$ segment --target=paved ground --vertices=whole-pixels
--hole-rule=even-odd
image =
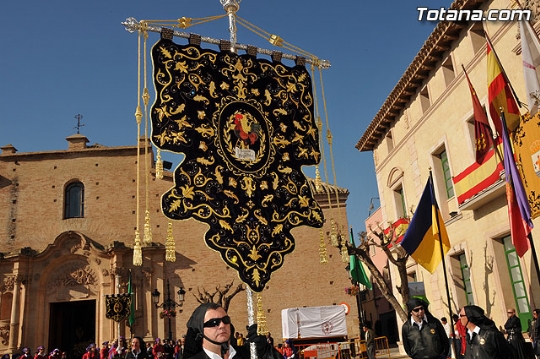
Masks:
[[[399,348],[391,348],[390,351],[390,356],[389,358],[393,359],[410,358],[406,355],[402,354],[399,353]],[[377,356],[377,358],[388,358],[388,356],[387,355],[383,355],[381,356]]]

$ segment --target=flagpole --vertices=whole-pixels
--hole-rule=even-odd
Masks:
[[[531,247],[531,255],[533,259],[533,263],[534,263],[537,276],[538,283],[540,286],[540,268],[536,252],[533,238],[532,233],[533,232],[529,233],[527,237],[528,237]]]
[[[359,289],[358,293],[356,295],[356,301],[358,314],[359,326],[359,338],[361,338],[362,332],[363,314],[362,301],[360,295],[361,295],[360,290],[360,283],[359,283],[354,279],[352,275],[351,274],[353,285],[357,285]],[[350,235],[354,246],[354,240],[353,229],[351,225],[350,230]],[[359,268],[355,268],[356,271]],[[350,267],[351,263],[349,263]]]
[[[439,214],[438,216],[439,211],[437,209],[435,217],[437,227],[439,243],[440,250],[443,268],[444,277],[445,281],[445,286],[448,304],[449,314],[449,318],[451,324],[453,319],[452,320],[453,315],[449,287],[448,283],[448,279],[445,260],[445,255],[443,247],[439,219]],[[433,184],[433,180],[431,168],[430,167],[429,172],[430,190],[434,199],[436,203],[436,201]],[[452,343],[454,347],[454,351],[457,355],[458,352],[456,346],[456,341],[453,339]],[[454,332],[452,324],[452,333]]]

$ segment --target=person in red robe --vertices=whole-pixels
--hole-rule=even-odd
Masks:
[[[106,341],[102,343],[102,347],[100,351],[100,359],[108,359],[109,347],[109,341]]]
[[[82,359],[98,359],[98,355],[99,355],[96,349],[96,344],[91,344],[86,348],[86,352],[83,354]]]
[[[47,358],[47,356],[45,352],[45,347],[43,346],[38,346],[37,351],[38,352],[34,355],[34,359],[43,359]]]
[[[462,359],[464,356],[466,347],[467,335],[467,330],[465,326],[461,322],[458,315],[454,313],[453,317],[454,323],[454,342],[456,343],[455,348],[458,352],[455,358]]]
[[[160,358],[164,355],[165,349],[165,348],[160,338],[156,338],[155,341],[152,351],[153,356],[155,359]]]
[[[59,349],[54,349],[53,351],[49,353],[48,359],[60,359],[61,354]]]

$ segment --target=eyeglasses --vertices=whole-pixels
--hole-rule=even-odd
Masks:
[[[231,320],[229,316],[225,316],[221,318],[213,318],[207,321],[203,324],[203,327],[208,328],[215,327],[219,326],[222,321],[225,324],[230,324],[231,322]]]
[[[424,307],[416,307],[418,308],[413,308],[412,310],[413,312],[417,312],[421,310],[425,311],[423,310],[425,310]]]
[[[514,314],[514,312],[508,311],[507,314]]]

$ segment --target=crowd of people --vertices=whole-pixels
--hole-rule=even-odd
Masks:
[[[412,298],[407,304],[410,319],[402,325],[402,335],[404,348],[408,356],[414,359],[439,359],[443,358],[474,359],[540,359],[540,321],[538,321],[539,309],[534,310],[529,334],[533,346],[528,346],[522,334],[522,326],[514,308],[507,309],[508,318],[504,326],[504,333],[495,325],[494,321],[487,317],[483,309],[475,305],[467,305],[460,309],[459,314],[452,315],[453,325],[448,322],[446,317],[442,317],[440,321],[431,314],[428,309],[428,302],[420,298]]]
[[[36,352],[32,354],[30,348],[25,347],[21,351],[21,353],[17,353],[12,355],[6,354],[0,357],[2,359],[67,359],[67,353],[59,349],[55,349],[48,353],[45,350],[45,346],[39,346],[36,351]]]
[[[505,334],[497,328],[494,322],[486,316],[483,309],[475,305],[467,305],[460,309],[459,313],[452,316],[453,326],[444,316],[439,321],[429,312],[427,299],[413,298],[407,303],[408,319],[402,326],[402,342],[407,355],[414,359],[442,359],[446,358],[469,359],[540,359],[540,309],[535,309],[529,331],[533,351],[529,350],[522,333],[521,321],[513,308],[507,310],[508,318],[504,326]],[[140,336],[134,336],[128,344],[122,336],[119,340],[103,342],[99,350],[94,342],[88,345],[81,359],[249,359],[254,349],[259,359],[294,359],[297,353],[291,341],[285,341],[276,345],[270,333],[258,335],[256,324],[247,327],[247,336],[235,331],[232,321],[223,307],[214,303],[203,303],[194,311],[187,324],[187,334],[177,341],[157,339],[146,344]],[[68,359],[66,351],[55,349],[47,353],[44,346],[39,346],[33,355],[29,348],[22,348],[22,353],[13,355],[5,354],[0,359]],[[365,339],[368,359],[375,359],[374,332],[369,321],[361,324]]]

